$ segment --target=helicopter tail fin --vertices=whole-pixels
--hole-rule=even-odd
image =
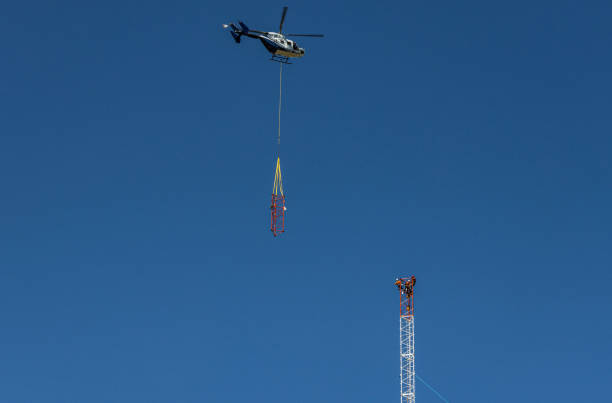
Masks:
[[[249,30],[248,26],[241,21],[239,21],[239,24],[242,29],[242,33],[248,33],[249,31]]]
[[[242,33],[243,33],[241,29],[236,26],[235,24],[231,23],[228,25],[223,25],[226,27],[230,27],[231,29],[230,33],[236,43],[240,43]]]

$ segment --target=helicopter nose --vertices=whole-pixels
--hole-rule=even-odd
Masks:
[[[303,55],[305,54],[305,52],[304,48],[300,48],[299,51],[300,49],[300,54]]]

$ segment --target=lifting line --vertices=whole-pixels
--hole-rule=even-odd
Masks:
[[[283,63],[280,63],[279,88],[278,126],[278,133],[277,144],[278,142],[277,158],[272,196],[270,210],[271,208],[271,231],[275,237],[279,234],[284,232],[284,221],[286,208],[285,205],[285,200],[282,182],[282,178],[280,164],[280,146],[281,124],[282,89],[282,71]]]
[[[279,97],[278,118],[278,152],[280,155],[280,149],[281,121],[281,116],[282,94],[282,77],[283,63],[279,63],[280,65],[279,86]]]
[[[278,63],[280,64],[279,85],[279,94],[278,117],[278,135],[277,142],[278,146],[277,153],[277,162],[276,166],[274,186],[273,190],[273,194],[278,195],[280,190],[280,195],[284,197],[282,186],[282,181],[280,165],[280,154],[281,132],[281,118],[282,96],[282,79],[283,63]]]

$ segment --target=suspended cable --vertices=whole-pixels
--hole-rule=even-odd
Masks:
[[[278,63],[280,64],[279,85],[279,97],[278,118],[278,140],[279,152],[280,154],[281,124],[281,116],[282,94],[282,77],[283,63]]]
[[[273,189],[270,208],[271,210],[271,225],[270,230],[275,237],[279,234],[284,232],[284,223],[286,207],[285,206],[285,199],[282,182],[282,177],[280,165],[281,116],[282,98],[282,71],[283,63],[280,63],[279,86],[278,126],[278,137],[277,141],[278,145],[277,158],[274,181]]]
[[[451,403],[445,398],[436,390],[416,374],[415,373],[415,377],[429,389],[435,394],[443,401],[447,403]]]

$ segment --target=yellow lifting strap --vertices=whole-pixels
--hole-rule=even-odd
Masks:
[[[276,167],[274,182],[273,190],[273,194],[275,195],[279,195],[279,191],[281,196],[284,196],[282,182],[282,178],[280,164],[280,157],[278,157]]]

